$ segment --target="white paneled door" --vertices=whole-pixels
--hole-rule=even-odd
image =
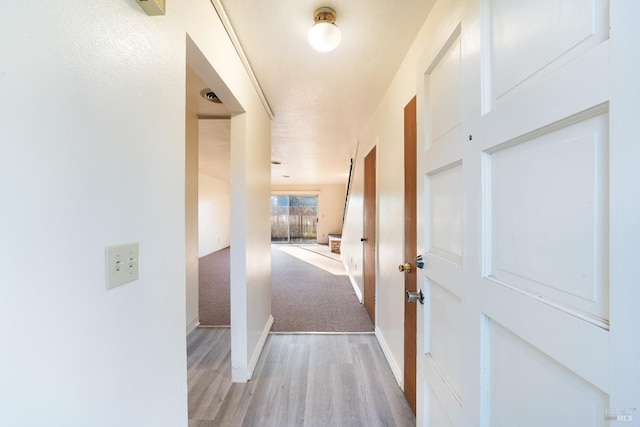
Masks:
[[[617,357],[611,350],[610,319],[615,306],[610,303],[610,254],[609,241],[610,207],[609,72],[609,3],[604,0],[454,0],[438,2],[430,19],[437,20],[419,65],[418,104],[418,249],[426,261],[418,283],[427,298],[418,313],[418,425],[432,426],[553,427],[609,425],[620,410],[632,412],[634,408],[611,408],[610,361]]]

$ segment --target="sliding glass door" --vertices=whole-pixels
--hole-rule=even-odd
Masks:
[[[305,196],[279,195],[277,196],[271,196],[271,241],[275,243],[317,243],[317,196]]]

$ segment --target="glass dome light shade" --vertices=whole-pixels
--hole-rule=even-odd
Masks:
[[[308,39],[311,46],[318,51],[323,52],[327,52],[336,48],[341,43],[341,33],[338,27],[333,23],[326,21],[321,21],[315,23],[310,29],[308,33]]]

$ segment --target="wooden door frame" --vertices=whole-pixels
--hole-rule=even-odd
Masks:
[[[411,271],[405,272],[404,279],[405,291],[417,292],[417,276],[414,258],[417,253],[417,225],[416,221],[417,209],[417,163],[416,159],[417,139],[417,117],[416,112],[417,100],[415,96],[404,108],[404,212],[405,216],[404,229],[404,259],[406,263],[410,263],[412,267]],[[404,314],[404,393],[415,415],[416,412],[416,386],[417,348],[417,302],[408,303],[405,297]]]
[[[377,178],[376,167],[377,160],[376,151],[375,145],[364,158],[364,222],[364,234],[362,239],[363,245],[363,276],[364,286],[363,299],[364,305],[375,327],[375,307],[376,285],[376,205],[377,199],[376,176]]]

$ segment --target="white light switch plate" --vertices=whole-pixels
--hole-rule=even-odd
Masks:
[[[139,265],[138,254],[139,250],[137,242],[127,244],[112,246],[106,248],[106,288],[110,289],[134,280],[138,279],[138,263]]]

